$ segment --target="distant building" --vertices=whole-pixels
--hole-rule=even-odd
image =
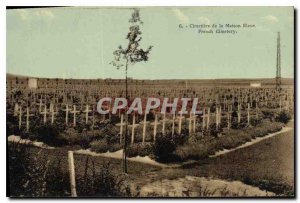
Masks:
[[[250,87],[255,87],[256,88],[261,87],[261,83],[257,82],[252,82],[251,84],[250,82]]]
[[[28,88],[31,89],[37,89],[38,87],[38,83],[37,78],[29,78],[28,81]]]

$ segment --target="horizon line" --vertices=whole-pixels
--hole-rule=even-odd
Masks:
[[[234,80],[248,80],[253,79],[251,80],[260,79],[276,79],[276,76],[272,77],[266,77],[248,78],[234,78],[236,77],[230,78],[169,78],[151,79],[146,79],[138,78],[128,77],[128,79],[139,80]],[[49,79],[57,79],[70,80],[68,79],[75,80],[97,80],[99,79],[104,80],[108,79],[117,80],[125,80],[125,78],[72,78],[54,77],[36,76],[24,75],[20,75],[6,72],[6,76],[11,75],[9,76],[22,77],[32,78]],[[294,77],[281,77],[281,79],[294,79]]]

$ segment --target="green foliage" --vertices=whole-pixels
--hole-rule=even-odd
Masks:
[[[184,134],[181,134],[175,133],[172,138],[173,142],[178,146],[179,145],[183,145],[188,141],[189,137]],[[170,136],[171,135],[167,136],[170,137]]]
[[[68,145],[80,145],[83,149],[89,148],[90,144],[91,139],[92,141],[92,136],[85,131],[85,129],[82,133],[78,133],[78,131],[73,128],[68,128],[68,129],[64,131],[64,132],[60,134],[61,139],[65,140],[66,143],[68,143]]]
[[[109,146],[106,140],[96,140],[90,143],[91,148],[91,152],[92,151],[99,153],[104,153],[108,151],[109,150]]]
[[[273,120],[275,116],[275,112],[273,110],[269,110],[265,109],[266,110],[262,110],[263,118],[264,119],[269,119],[271,122]]]
[[[173,152],[175,151],[176,147],[176,145],[173,140],[172,140],[165,136],[160,136],[156,138],[154,146],[154,153],[156,160],[157,160],[161,162],[167,162],[174,159],[175,158]]]
[[[99,129],[99,134],[105,137],[110,138],[115,137],[120,137],[118,136],[117,136],[119,132],[118,128],[117,128],[113,125],[109,123],[106,124],[102,123],[104,124],[100,124]],[[116,144],[119,140],[115,142]],[[116,140],[118,138],[115,138],[115,139]]]
[[[288,123],[291,118],[291,115],[286,111],[282,111],[275,117],[275,121],[280,122],[286,124]]]
[[[41,141],[50,146],[62,146],[66,144],[66,140],[61,137],[59,129],[54,125],[49,124],[51,123],[47,123],[44,125],[42,125],[36,128],[34,133],[32,135],[31,133],[28,139]]]
[[[109,145],[109,149],[107,149],[111,152],[115,152],[120,150],[123,149],[123,145],[118,143],[116,144],[111,144]]]
[[[20,134],[20,130],[19,130],[17,125],[16,125],[18,122],[17,118],[12,115],[7,113],[6,116],[6,134],[7,136],[14,135],[18,135]]]
[[[231,132],[223,136],[218,139],[224,149],[229,149],[234,148],[245,143],[249,141],[251,141],[252,138],[250,134],[246,132],[242,131],[229,131]]]
[[[218,137],[214,137],[206,136],[200,139],[192,139],[192,142],[189,142],[181,146],[177,146],[173,156],[166,157],[169,161],[175,157],[181,161],[185,161],[189,159],[193,159],[197,160],[206,158],[209,155],[213,155],[217,151],[225,149],[231,149],[241,145],[257,137],[261,137],[266,135],[270,133],[274,133],[282,129],[282,124],[275,122],[270,122],[269,120],[265,120],[259,124],[255,127],[248,128],[240,130],[235,129],[231,129],[227,131],[222,135]]]
[[[140,156],[144,157],[142,156],[147,156],[151,154],[153,154],[153,152],[154,148],[153,150],[154,145],[151,143],[143,143],[145,144],[139,143],[136,143],[129,145],[127,149],[128,155],[130,157]]]
[[[222,128],[218,127],[220,128],[217,129],[216,123],[212,123],[212,125],[211,123],[209,127],[210,135],[216,137],[222,132]]]
[[[91,130],[86,132],[87,134],[87,136],[91,137],[92,140],[97,140],[106,138],[105,137],[105,135],[104,134],[100,134],[102,133],[98,130]]]
[[[250,125],[252,126],[256,126],[262,122],[262,119],[253,117],[251,117],[250,120]]]
[[[242,129],[246,127],[247,125],[247,123],[242,121],[242,119],[240,123],[239,123],[237,119],[233,119],[231,124],[231,128],[234,129]]]
[[[295,196],[294,189],[293,187],[278,181],[270,180],[272,181],[264,179],[258,180],[253,179],[246,175],[247,176],[242,177],[244,183],[250,185],[254,185],[260,188],[261,189],[274,192],[274,193],[282,195],[287,197],[291,197]]]
[[[92,173],[87,173],[83,176],[77,177],[77,182],[78,196],[82,196],[82,197],[86,196],[91,197],[91,196],[98,197],[116,197],[131,196],[131,191],[129,185],[126,180],[126,176],[115,171],[113,165],[109,162],[103,162],[101,167],[97,168],[93,167],[91,170]]]
[[[50,161],[45,154],[41,153],[41,151],[33,156],[27,147],[22,145],[16,144],[9,144],[8,149],[10,190],[10,196],[17,197],[60,197],[67,195],[70,190],[68,182],[68,174],[64,173],[61,169],[60,160]]]
[[[193,144],[188,144],[181,146],[177,147],[175,153],[178,158],[178,160],[183,161],[190,159],[202,159],[207,157],[208,155],[208,148],[207,150],[208,145],[203,144],[199,143],[195,143]]]
[[[135,20],[130,22],[134,22],[134,25],[130,26],[129,30],[130,30],[127,35],[126,39],[128,39],[128,44],[124,49],[120,44],[118,47],[113,53],[114,57],[114,60],[109,63],[118,68],[125,66],[127,72],[127,68],[128,64],[132,65],[139,62],[144,62],[148,61],[148,58],[151,50],[153,46],[149,46],[148,49],[144,50],[145,49],[140,48],[140,42],[142,39],[141,35],[142,33],[140,30],[140,25],[142,25],[142,23],[139,19],[138,21]],[[139,11],[137,8],[134,12],[135,14],[139,16]]]

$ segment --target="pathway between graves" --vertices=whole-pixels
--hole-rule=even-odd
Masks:
[[[290,127],[285,127],[280,131],[261,137],[258,137],[244,144],[232,149],[224,149],[215,153],[214,155],[210,155],[209,157],[212,158],[220,156],[234,151],[238,149],[244,148],[260,142],[263,140],[268,139],[279,134],[287,132],[292,130],[294,128]],[[128,158],[129,161],[132,161],[139,162],[156,166],[159,166],[163,168],[176,168],[181,166],[182,165],[189,164],[198,161],[188,161],[181,164],[164,164],[157,162],[149,157],[150,156],[140,157],[142,156],[138,156],[134,157]],[[50,149],[55,149],[55,147],[51,147],[42,142],[34,141],[32,141],[28,139],[23,139],[19,136],[11,135],[7,138],[8,142],[12,142],[22,144],[29,145],[41,148]],[[122,159],[123,150],[121,150],[114,152],[99,153],[93,152],[88,149],[81,149],[73,152],[80,154],[93,156],[97,156],[109,158]]]

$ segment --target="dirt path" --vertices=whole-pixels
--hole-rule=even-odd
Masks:
[[[141,188],[140,195],[146,197],[150,195],[154,196],[167,197],[226,197],[241,196],[245,197],[266,196],[274,196],[274,193],[261,190],[259,188],[247,185],[239,181],[228,181],[217,179],[213,179],[204,177],[188,176],[184,176],[186,177],[169,180],[171,179],[162,179],[145,185]]]

